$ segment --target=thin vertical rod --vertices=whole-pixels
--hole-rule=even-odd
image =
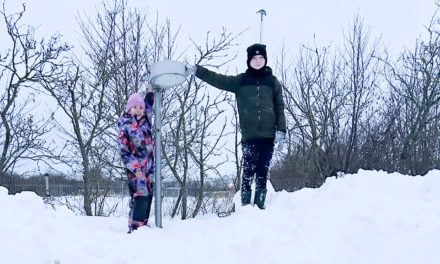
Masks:
[[[256,12],[260,14],[260,43],[263,43],[263,16],[267,15],[266,14],[266,11],[264,9],[260,9],[260,10]]]

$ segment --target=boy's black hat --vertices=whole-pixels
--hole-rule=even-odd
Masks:
[[[247,66],[250,67],[250,62],[255,55],[261,55],[264,57],[265,61],[265,67],[267,64],[267,58],[266,45],[257,43],[252,45],[247,48]]]

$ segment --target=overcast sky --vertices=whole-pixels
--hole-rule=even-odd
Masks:
[[[428,25],[436,8],[435,0],[314,0],[303,1],[293,0],[289,1],[283,0],[227,0],[217,1],[195,0],[157,0],[153,1],[143,0],[128,0],[129,5],[139,7],[147,10],[148,14],[154,16],[157,12],[161,18],[168,17],[176,30],[181,25],[181,31],[179,39],[180,46],[183,50],[191,38],[202,43],[208,31],[217,32],[224,26],[229,32],[236,33],[246,30],[238,41],[241,46],[237,49],[239,56],[237,63],[238,68],[244,70],[246,63],[238,63],[245,59],[245,48],[253,43],[260,41],[260,15],[255,12],[261,9],[266,10],[267,14],[263,19],[263,42],[268,45],[269,65],[273,54],[278,52],[284,42],[294,57],[300,45],[312,43],[314,34],[320,45],[334,45],[341,42],[343,29],[348,30],[355,14],[360,14],[366,25],[371,27],[372,39],[382,35],[382,39],[387,47],[395,52],[400,52],[405,47],[413,47],[415,41],[424,31],[424,26]],[[68,43],[76,44],[79,37],[77,22],[78,13],[94,16],[96,7],[100,7],[103,0],[27,0],[27,9],[25,21],[38,27],[38,33],[51,34],[55,32],[60,32]],[[5,0],[10,9],[16,7],[20,0]]]

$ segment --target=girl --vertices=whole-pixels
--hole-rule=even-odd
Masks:
[[[151,111],[153,102],[151,90],[144,99],[139,93],[135,93],[130,96],[127,102],[125,113],[119,118],[118,125],[118,145],[123,163],[124,163],[128,177],[128,184],[131,197],[129,217],[128,221],[129,233],[141,226],[147,225],[150,212],[153,193],[151,180],[153,179],[154,167],[154,145],[152,136],[150,115],[146,113],[146,109]]]

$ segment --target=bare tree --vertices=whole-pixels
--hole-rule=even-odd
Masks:
[[[150,42],[153,37],[149,30],[147,17],[137,9],[130,9],[126,0],[112,0],[104,3],[96,18],[86,17],[79,22],[83,35],[83,47],[88,59],[81,67],[86,74],[88,81],[92,86],[97,84],[106,86],[103,99],[107,108],[106,118],[111,122],[116,123],[116,117],[123,113],[127,99],[133,92],[141,92],[146,87],[149,71],[149,67],[152,63],[152,52],[155,48],[150,46]],[[108,129],[97,139],[102,147],[93,155],[106,171],[108,175],[119,175],[122,179],[124,174],[120,162],[120,158],[113,142],[116,137],[116,129]]]
[[[294,189],[306,186],[315,187],[321,185],[324,179],[334,173],[337,164],[332,163],[332,155],[335,155],[341,119],[340,111],[343,103],[344,95],[339,86],[340,77],[336,60],[329,60],[329,48],[320,49],[303,47],[300,51],[300,55],[294,68],[290,70],[292,66],[280,64],[281,78],[285,90],[284,90],[289,131],[289,150],[288,155],[281,159],[280,164],[276,164],[271,173],[271,178],[293,178],[288,182],[295,185]]]
[[[365,24],[359,15],[355,15],[351,29],[345,36],[345,48],[342,56],[343,60],[341,71],[346,82],[345,87],[347,91],[346,104],[348,116],[347,125],[347,137],[343,170],[347,172],[357,171],[357,165],[352,166],[352,157],[357,154],[359,144],[358,139],[361,123],[365,117],[367,111],[375,99],[375,94],[378,89],[380,81],[379,67],[380,65],[380,56],[378,48],[379,42],[375,41],[371,47],[370,41],[370,33],[368,29],[365,29]]]
[[[56,76],[59,76],[63,69],[63,55],[71,48],[65,44],[61,44],[59,35],[52,36],[47,42],[43,39],[39,41],[34,38],[34,29],[29,26],[23,25],[21,21],[25,14],[26,9],[24,4],[20,12],[12,14],[7,13],[4,2],[0,13],[4,23],[8,38],[2,41],[9,44],[9,50],[4,54],[0,54],[0,78],[2,87],[0,91],[0,176],[12,173],[17,164],[29,160],[45,162],[53,156],[54,147],[50,146],[46,136],[52,127],[51,120],[53,116],[43,117],[35,114],[37,93],[41,83]]]
[[[221,176],[217,169],[220,165],[225,163],[226,159],[215,163],[214,165],[210,165],[209,162],[212,157],[219,157],[221,154],[220,150],[226,145],[221,143],[221,139],[227,135],[225,132],[227,123],[227,119],[224,115],[225,110],[220,107],[228,98],[224,92],[212,97],[207,93],[199,97],[200,103],[198,107],[194,109],[193,118],[194,116],[193,127],[191,137],[194,139],[192,144],[190,144],[190,154],[198,169],[199,175],[198,181],[199,185],[195,207],[192,214],[192,217],[196,217],[199,212],[203,203],[205,187],[205,180],[209,175],[210,172],[219,178]],[[196,90],[204,92],[196,85]],[[223,120],[223,124],[217,124],[220,120]]]
[[[193,78],[185,85],[174,89],[171,94],[165,95],[164,104],[164,111],[166,131],[164,138],[164,157],[167,167],[178,182],[180,189],[179,197],[173,207],[171,217],[176,216],[179,212],[182,219],[188,218],[188,213],[194,217],[199,213],[204,198],[204,183],[209,174],[218,175],[217,168],[226,161],[219,161],[214,164],[209,163],[209,159],[220,155],[220,150],[223,145],[220,140],[226,135],[225,131],[227,120],[218,125],[224,110],[221,105],[228,100],[224,92],[211,97],[212,92],[207,91],[206,86],[199,83]],[[208,33],[205,46],[199,46],[194,43],[198,52],[196,63],[203,64],[213,63],[213,59],[224,56],[225,52],[232,46],[236,37],[224,30],[218,39],[211,40]],[[198,181],[196,200],[194,205],[188,205],[188,181]],[[215,66],[219,67],[233,59],[232,58]],[[190,176],[198,174],[198,178]]]
[[[391,74],[388,79],[391,86],[396,97],[400,98],[399,103],[399,118],[401,125],[400,135],[402,136],[402,145],[399,160],[399,171],[405,173],[417,174],[424,173],[429,169],[435,167],[432,153],[438,152],[438,128],[439,114],[438,107],[440,100],[440,33],[436,28],[438,24],[435,19],[435,14],[428,28],[428,41],[417,41],[416,45],[413,51],[404,51],[400,57],[398,67],[388,66]]]
[[[64,114],[67,118],[58,123],[67,144],[66,162],[81,176],[84,182],[84,211],[86,215],[102,214],[100,207],[110,190],[103,185],[102,177],[108,178],[117,175],[124,179],[123,168],[120,164],[120,159],[118,151],[114,142],[116,137],[116,119],[123,111],[127,99],[130,94],[141,89],[147,78],[149,61],[148,56],[149,47],[144,34],[148,31],[145,17],[141,15],[139,11],[128,9],[126,0],[116,0],[111,3],[104,3],[95,20],[89,19],[80,23],[84,39],[83,47],[87,60],[83,58],[81,62],[72,62],[75,66],[71,68],[68,74],[49,83],[45,87],[57,101]]]
[[[239,156],[239,148],[241,144],[239,136],[239,118],[238,114],[237,101],[233,99],[228,100],[228,104],[232,107],[233,113],[232,117],[230,121],[233,128],[233,133],[234,137],[233,148],[232,150],[226,149],[233,155],[233,159],[235,167],[235,172],[231,175],[234,188],[234,193],[241,189],[241,178],[243,167],[243,158]]]
[[[363,122],[362,129],[359,130],[359,153],[357,161],[355,162],[359,168],[389,171],[398,171],[398,163],[401,146],[401,140],[399,139],[400,129],[400,109],[402,104],[401,100],[402,98],[393,93],[390,94],[384,91],[382,98],[378,99],[375,109],[376,113],[373,117],[367,119]]]
[[[55,99],[65,115],[66,119],[57,120],[58,127],[62,132],[65,137],[66,143],[66,151],[71,154],[65,153],[65,162],[71,166],[72,170],[82,176],[84,183],[84,210],[86,215],[93,215],[92,208],[92,204],[96,202],[100,194],[93,192],[100,176],[100,165],[93,157],[94,150],[100,150],[97,138],[104,133],[105,130],[113,126],[113,120],[107,118],[108,108],[107,110],[104,98],[106,85],[91,85],[85,81],[79,67],[77,66],[72,68],[68,74],[63,78],[54,79],[46,83],[44,87]],[[70,127],[66,125],[70,123]]]

